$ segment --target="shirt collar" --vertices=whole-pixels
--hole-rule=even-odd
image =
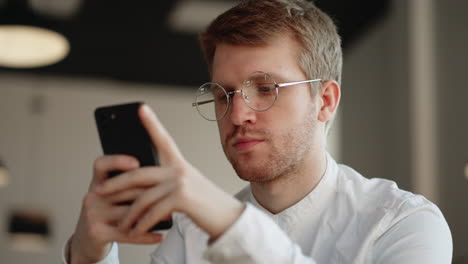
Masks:
[[[338,165],[328,152],[326,154],[326,162],[327,164],[325,172],[317,186],[304,198],[292,206],[274,215],[264,208],[257,202],[250,189],[250,192],[248,200],[254,205],[272,218],[275,222],[280,223],[286,222],[287,225],[303,222],[301,220],[309,217],[311,214],[316,216],[321,214],[321,213],[325,208],[336,189],[336,182],[338,171]]]

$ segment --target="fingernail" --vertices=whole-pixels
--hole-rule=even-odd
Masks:
[[[152,107],[147,106],[149,105],[144,104],[143,106],[143,110],[150,115],[154,116],[155,115],[151,108]]]
[[[130,163],[130,166],[133,167],[139,167],[139,163],[138,160],[134,160],[132,159]]]
[[[145,112],[150,112],[150,109],[148,105],[144,104],[143,103],[142,107]]]

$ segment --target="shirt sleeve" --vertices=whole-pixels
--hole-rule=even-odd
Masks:
[[[119,264],[118,251],[118,247],[117,243],[113,242],[110,250],[108,254],[105,258],[95,264]],[[69,259],[68,259],[70,247],[70,245],[71,237],[66,243],[63,248],[62,253],[62,263],[65,264],[69,264]]]
[[[371,263],[386,264],[407,264],[414,263],[437,264],[450,264],[452,257],[452,237],[448,226],[442,214],[437,210],[424,209],[413,213],[399,221],[385,232],[376,242],[372,254],[372,259]]]
[[[276,264],[277,263],[306,264],[313,264],[316,262],[309,257],[303,255],[300,247],[296,244],[292,242],[289,238],[271,218],[250,204],[248,202],[246,208],[239,218],[225,233],[210,245],[204,254],[204,258],[213,263],[237,264],[264,263]]]

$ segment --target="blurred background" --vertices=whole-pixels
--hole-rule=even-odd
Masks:
[[[220,147],[216,125],[203,120],[191,106],[197,86],[209,80],[196,35],[217,15],[234,5],[237,1],[180,0],[176,1],[0,0],[0,263],[55,263],[59,261],[62,247],[74,230],[83,198],[91,178],[93,160],[102,153],[92,113],[97,106],[143,100],[153,107],[188,159],[211,179],[230,193],[235,193],[246,184],[238,179],[225,158]],[[468,39],[467,0],[387,0],[375,1],[315,0],[316,4],[337,21],[344,48],[343,96],[339,115],[329,139],[330,151],[338,161],[349,165],[369,178],[376,177],[393,180],[403,189],[424,195],[440,207],[451,228],[454,244],[454,263],[468,263],[468,140],[467,106],[468,90],[465,86]],[[148,254],[156,247],[121,245],[121,263],[149,263]]]

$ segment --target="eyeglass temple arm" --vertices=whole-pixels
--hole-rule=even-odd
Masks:
[[[196,106],[205,104],[210,103],[215,101],[213,100],[205,100],[207,101],[195,102],[197,103],[192,103],[192,107],[196,107]]]
[[[322,82],[322,79],[316,79],[312,80],[308,80],[295,82],[284,83],[282,83],[275,85],[278,87],[282,87],[295,85],[304,83],[315,82],[319,81]]]

